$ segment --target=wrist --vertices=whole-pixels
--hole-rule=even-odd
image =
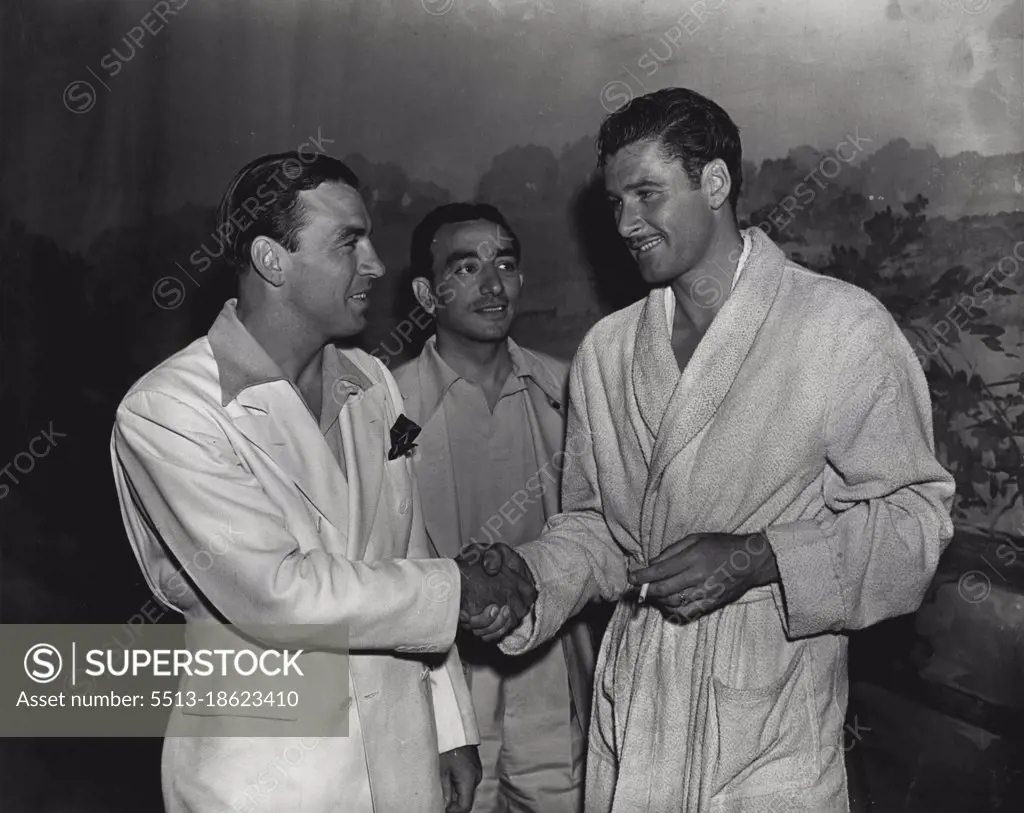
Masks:
[[[775,556],[766,532],[762,530],[752,534],[748,535],[746,545],[748,551],[757,562],[757,586],[764,586],[780,580]]]

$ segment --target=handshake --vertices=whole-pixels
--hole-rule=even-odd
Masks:
[[[460,626],[485,642],[499,641],[515,628],[530,611],[537,597],[535,583],[524,560],[510,547],[503,543],[497,543],[485,548],[475,546],[460,553],[455,559],[461,574]]]

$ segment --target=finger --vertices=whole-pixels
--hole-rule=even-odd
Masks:
[[[500,609],[498,605],[494,604],[490,604],[479,613],[472,615],[468,615],[466,620],[462,622],[462,625],[474,631],[488,626],[493,623],[500,613]]]
[[[694,601],[686,602],[676,608],[670,609],[665,607],[664,614],[668,622],[682,625],[692,622],[708,614],[717,608],[714,602],[709,599],[700,599]]]
[[[697,620],[704,614],[692,605],[686,605],[682,607],[673,609],[665,608],[661,610],[664,618],[668,623],[681,626],[685,625]]]
[[[493,629],[497,628],[501,624],[508,613],[507,608],[501,607],[494,618],[478,616],[476,623],[472,622],[464,627],[478,637]]]
[[[635,585],[654,580],[649,576],[656,566],[662,565],[671,560],[686,553],[693,545],[693,535],[676,542],[666,548],[656,556],[649,560],[646,566],[627,573],[628,581]]]
[[[534,584],[534,577],[528,566],[522,558],[513,552],[514,555],[509,556],[506,566],[524,580],[531,584]]]
[[[677,593],[684,593],[701,587],[701,580],[699,575],[692,571],[688,571],[657,581],[651,581],[648,589],[647,600],[653,602],[658,602]]]
[[[446,765],[441,768],[440,775],[444,802],[446,807],[452,799],[452,791],[451,774]]]
[[[508,636],[513,630],[517,626],[516,622],[510,620],[496,630],[485,635],[481,636],[480,640],[486,643],[498,643]]]
[[[669,595],[657,598],[651,602],[661,607],[672,608],[677,608],[691,606],[704,600],[707,597],[705,591],[699,588],[684,589],[682,592],[675,592]]]
[[[633,571],[629,575],[629,580],[634,584],[651,583],[660,581],[679,574],[692,567],[691,558],[684,552],[658,563]]]
[[[530,612],[530,606],[518,595],[513,595],[510,600],[508,605],[512,616],[517,624]]]
[[[701,534],[691,534],[673,543],[664,549],[656,556],[649,560],[648,565],[658,564],[676,555],[684,552],[691,548],[700,538]]]
[[[503,637],[517,622],[509,609],[505,606],[493,623],[484,628],[474,630],[475,635],[485,641],[489,642]]]
[[[523,580],[519,587],[519,593],[523,600],[528,606],[532,606],[536,602],[538,595],[538,591],[535,585],[531,582]]]
[[[456,795],[455,804],[453,807],[453,813],[470,813],[472,806],[474,791],[474,787],[468,776],[460,776],[455,778],[456,790]]]
[[[495,576],[500,573],[505,564],[505,558],[502,551],[495,545],[485,551],[483,557],[483,569],[486,574],[490,576]]]

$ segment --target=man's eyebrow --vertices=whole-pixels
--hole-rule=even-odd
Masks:
[[[359,226],[342,226],[334,233],[334,240],[337,242],[344,242],[353,237],[359,237],[366,236],[370,233],[366,228]]]
[[[458,261],[466,259],[477,259],[479,254],[474,250],[457,250],[451,252],[446,256],[445,261],[446,266]]]
[[[481,252],[477,249],[454,250],[446,256],[444,265],[448,266],[456,262],[466,259],[481,259]],[[484,257],[490,256],[497,257],[497,256],[515,258],[515,253],[513,247],[509,246],[507,247],[499,247],[492,252],[484,252]],[[486,242],[480,245],[494,245],[488,242]]]
[[[624,186],[622,191],[632,191],[639,188],[649,186],[663,186],[660,182],[651,178],[643,178],[633,182]]]
[[[622,194],[628,193],[644,187],[654,187],[663,188],[664,185],[661,182],[651,178],[646,177],[625,185],[621,189],[619,194],[606,191],[606,199],[610,202],[617,202]]]

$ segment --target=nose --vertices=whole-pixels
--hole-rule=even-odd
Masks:
[[[617,220],[617,230],[622,238],[627,239],[640,230],[642,223],[636,208],[628,202],[622,204]]]
[[[381,277],[385,274],[386,270],[384,265],[378,256],[371,242],[367,239],[365,252],[362,257],[358,267],[359,274],[365,276],[376,279]]]
[[[479,286],[481,294],[494,295],[498,295],[504,292],[504,284],[498,271],[493,263],[486,263],[481,273]]]

